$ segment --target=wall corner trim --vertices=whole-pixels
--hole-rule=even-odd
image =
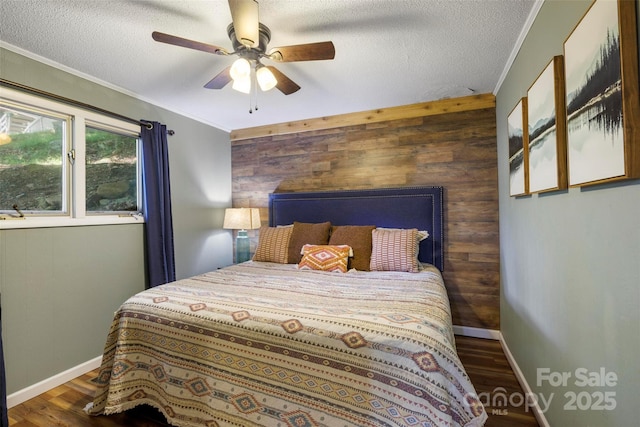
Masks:
[[[534,22],[545,0],[536,0],[518,38],[514,46],[502,72],[499,78],[493,93],[496,96],[514,62],[526,37]]]

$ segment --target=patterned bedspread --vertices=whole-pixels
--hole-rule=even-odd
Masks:
[[[96,384],[98,388],[93,404],[86,409],[91,414],[113,414],[147,403],[159,409],[174,426],[330,426],[482,426],[487,416],[456,354],[448,299],[439,271],[431,266],[419,273],[377,272],[332,273],[297,270],[295,265],[248,262],[158,287],[137,294],[124,303],[114,317]]]

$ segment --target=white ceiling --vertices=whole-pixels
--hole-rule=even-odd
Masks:
[[[287,97],[276,89],[258,95],[258,110],[249,115],[250,97],[227,86],[221,90],[206,89],[202,86],[235,59],[156,42],[150,37],[153,30],[233,50],[226,32],[231,16],[227,0],[0,0],[0,46],[44,61],[163,107],[227,131],[257,126],[416,103],[494,91],[518,44],[522,31],[531,21],[540,0],[260,0],[260,21],[271,29],[272,35],[268,48],[332,40],[336,50],[335,60],[282,63],[264,60],[265,65],[274,65],[303,88]]]

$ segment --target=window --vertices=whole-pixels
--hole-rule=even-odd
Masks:
[[[138,179],[138,138],[130,135],[126,135],[103,129],[87,126],[85,130],[86,152],[85,170],[86,176],[86,212],[105,212],[138,211],[139,202]]]
[[[66,212],[65,202],[63,202],[66,170],[64,155],[69,124],[69,118],[33,109],[23,109],[4,102],[0,106],[0,195],[0,211],[8,211],[18,209],[26,212],[45,211],[52,213]]]
[[[61,224],[60,220],[81,220],[74,223],[87,223],[124,222],[118,217],[128,217],[139,212],[141,204],[141,184],[139,162],[139,125],[112,118],[46,99],[7,89],[0,89],[0,213],[4,219],[14,219],[24,214],[25,223],[44,218],[54,220],[52,225]],[[0,227],[5,228],[8,223],[18,221],[0,221]]]

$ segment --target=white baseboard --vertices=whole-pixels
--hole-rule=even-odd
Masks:
[[[515,360],[504,339],[500,333],[500,338],[499,340],[508,362],[512,369],[526,396],[533,393],[521,370]],[[531,406],[532,411],[540,426],[541,427],[551,427],[547,420],[537,401]]]
[[[67,382],[101,366],[102,355],[58,374],[11,394],[7,396],[7,407],[11,408],[18,405],[43,393]]]
[[[455,335],[467,336],[470,337],[488,339],[496,340],[500,340],[501,336],[500,331],[488,329],[472,327],[461,326],[453,325],[453,330]]]

